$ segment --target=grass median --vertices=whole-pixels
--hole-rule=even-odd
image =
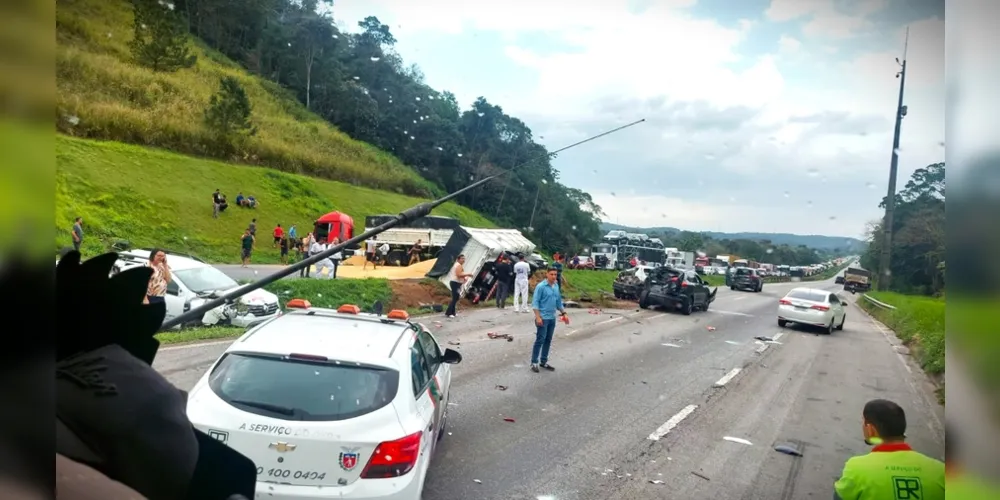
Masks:
[[[900,294],[892,292],[869,292],[868,296],[881,302],[895,307],[895,309],[886,309],[862,298],[857,301],[858,305],[894,331],[899,338],[910,348],[920,365],[927,374],[943,379],[945,368],[945,300],[941,298]]]

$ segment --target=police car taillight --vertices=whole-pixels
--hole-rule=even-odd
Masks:
[[[415,433],[394,441],[383,442],[378,445],[368,463],[361,473],[361,478],[368,479],[389,478],[403,476],[413,469],[419,456],[422,431]]]

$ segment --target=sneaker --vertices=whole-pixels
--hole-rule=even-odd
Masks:
[[[549,371],[555,371],[555,369],[554,367],[547,363],[541,363],[539,366]]]
[[[539,373],[539,365],[537,364],[531,364],[530,367],[531,371],[537,373]]]

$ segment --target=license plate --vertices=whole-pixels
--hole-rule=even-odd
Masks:
[[[272,468],[257,467],[257,475],[264,480],[296,479],[303,480],[323,480],[327,472],[292,470],[293,469]]]

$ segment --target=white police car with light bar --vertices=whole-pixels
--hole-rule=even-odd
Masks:
[[[199,429],[250,458],[257,465],[258,492],[266,492],[269,499],[360,499],[419,500],[433,452],[445,432],[452,366],[463,359],[459,352],[442,348],[427,328],[410,320],[406,311],[394,310],[385,315],[362,313],[356,305],[343,305],[337,309],[315,308],[305,299],[291,299],[286,305],[286,313],[249,330],[228,348],[189,393],[187,412],[191,422]]]

